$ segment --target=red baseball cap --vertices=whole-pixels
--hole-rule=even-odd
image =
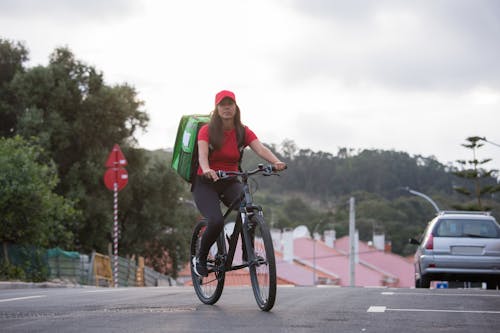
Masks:
[[[235,94],[233,92],[226,90],[222,90],[216,94],[215,101],[215,105],[217,105],[225,98],[230,98],[235,102],[236,102],[235,98]]]

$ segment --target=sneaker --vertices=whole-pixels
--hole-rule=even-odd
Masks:
[[[208,275],[208,271],[206,265],[205,266],[200,263],[198,258],[194,257],[193,257],[192,261],[193,269],[195,273],[198,277],[207,277]]]

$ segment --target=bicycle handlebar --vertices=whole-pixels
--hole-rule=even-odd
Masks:
[[[275,169],[273,165],[270,164],[265,166],[262,164],[258,164],[257,168],[253,170],[247,171],[228,171],[220,170],[216,171],[217,175],[220,179],[224,179],[229,178],[232,176],[249,176],[254,175],[258,173],[263,173],[264,176],[278,175],[277,173],[277,169]],[[287,166],[285,166],[286,170]]]

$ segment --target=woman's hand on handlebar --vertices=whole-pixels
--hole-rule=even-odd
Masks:
[[[281,171],[285,169],[286,169],[287,166],[286,163],[279,161],[276,162],[272,164],[274,170],[277,171]]]
[[[219,180],[219,175],[218,177],[217,172],[212,169],[209,169],[205,171],[204,170],[203,174],[207,179],[211,179],[213,182],[217,182],[215,181]]]

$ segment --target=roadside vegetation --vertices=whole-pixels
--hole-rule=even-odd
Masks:
[[[120,193],[119,230],[120,256],[144,255],[148,264],[160,272],[174,276],[187,260],[190,234],[198,214],[192,205],[189,187],[170,168],[170,155],[166,150],[148,151],[137,147],[136,135],[147,128],[149,119],[144,103],[131,83],[111,85],[106,83],[102,72],[80,60],[67,48],[57,48],[50,56],[47,66],[26,67],[30,52],[23,43],[0,39],[0,240],[2,244],[0,276],[30,279],[20,267],[12,267],[8,260],[7,244],[16,244],[44,248],[57,247],[82,253],[97,251],[106,254],[112,240],[113,210],[112,194],[103,185],[104,162],[114,143],[119,144],[128,161],[129,183]],[[336,154],[299,148],[290,140],[268,146],[290,165],[281,178],[271,176],[257,183],[256,201],[263,205],[267,220],[275,229],[305,225],[311,230],[321,231],[334,228],[339,238],[348,233],[348,201],[351,196],[356,197],[356,224],[362,240],[370,240],[373,232],[384,232],[395,253],[409,256],[415,249],[406,243],[408,238],[420,234],[434,214],[433,206],[403,190],[406,186],[425,193],[436,201],[442,209],[451,209],[460,205],[475,208],[489,208],[498,221],[500,209],[498,175],[495,170],[488,170],[486,157],[473,164],[444,165],[432,157],[412,156],[404,152],[339,148]],[[248,150],[244,157],[244,167],[253,167],[260,161]],[[476,191],[464,196],[453,189],[475,186]],[[475,141],[474,154],[480,154],[480,142]],[[481,206],[476,207],[478,192],[481,197]],[[465,172],[476,167],[476,175]]]

